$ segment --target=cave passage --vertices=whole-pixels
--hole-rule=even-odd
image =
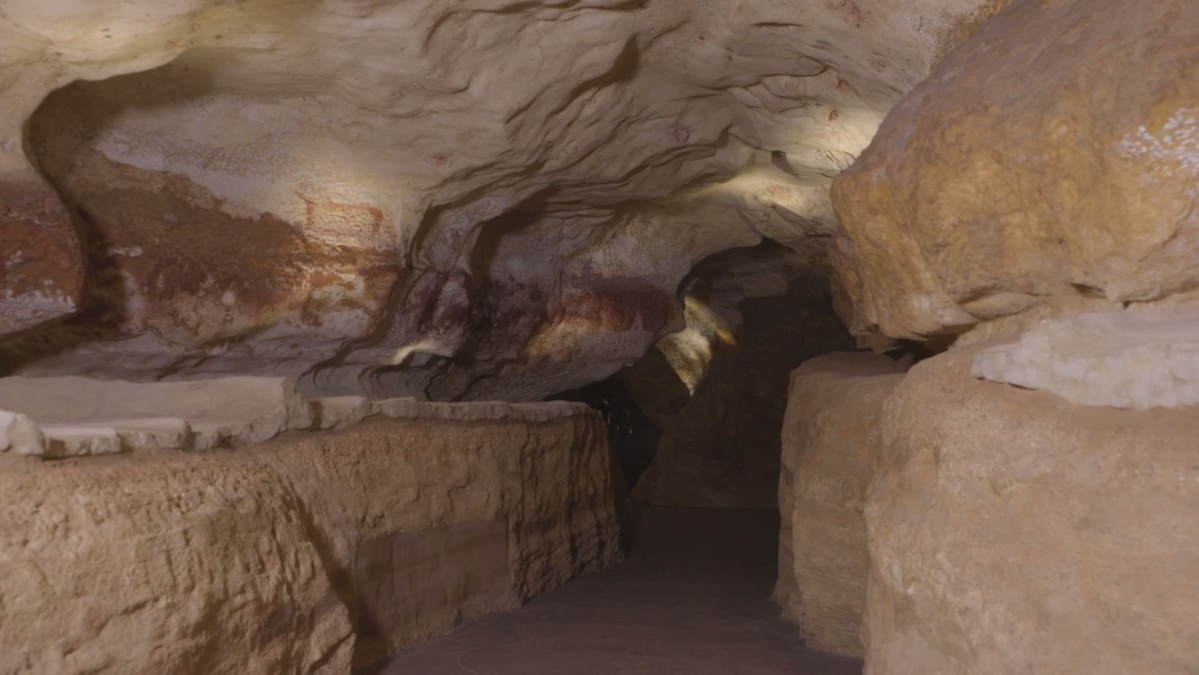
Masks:
[[[1199,675],[1199,27],[1199,0],[464,0],[0,0],[0,675],[548,674]]]
[[[388,675],[415,673],[430,675],[473,673],[481,675],[661,675],[671,673],[698,675],[855,675],[862,672],[861,660],[812,651],[795,638],[795,626],[781,619],[770,597],[777,573],[778,513],[765,509],[694,509],[652,507],[639,509],[632,519],[635,535],[625,563],[571,582],[563,588],[540,597],[514,612],[486,617],[403,653],[379,672]]]

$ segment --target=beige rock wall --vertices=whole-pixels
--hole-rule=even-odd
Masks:
[[[1199,521],[1199,478],[1195,458],[1199,426],[1195,409],[1140,411],[1078,406],[1050,394],[974,379],[969,372],[978,347],[955,350],[917,364],[887,400],[882,421],[884,450],[866,510],[872,568],[866,614],[867,674],[926,675],[930,673],[1108,675],[1135,673],[1182,675],[1199,669]]]
[[[579,409],[535,422],[497,415],[494,404],[481,416],[457,410],[459,419],[369,420],[341,431],[289,434],[261,446],[203,454],[159,452],[47,462],[10,455],[0,462],[0,673],[334,673],[369,664],[471,617],[512,607],[579,574],[614,562],[620,554],[602,420]]]
[[[1193,263],[1199,244],[1199,62],[1194,45],[1199,39],[1199,5],[1189,0],[1069,0],[1063,1],[1015,0],[954,51],[904,101],[896,105],[859,161],[834,182],[833,200],[844,229],[835,247],[846,312],[856,333],[879,331],[893,337],[922,339],[957,334],[976,325],[1036,309],[1044,313],[1084,304],[1110,309],[1125,303],[1153,302],[1197,287],[1199,270]]]
[[[864,656],[860,634],[869,568],[864,510],[867,490],[882,448],[880,422],[884,400],[904,377],[904,366],[888,357],[866,352],[832,354],[811,359],[791,373],[786,416],[782,433],[782,473],[777,490],[782,524],[779,551],[779,577],[774,596],[786,617],[799,623],[800,633],[809,647],[856,657]]]
[[[752,245],[765,236],[795,247],[823,242],[835,227],[828,185],[865,147],[885,112],[920,80],[993,0],[747,0],[729,3],[532,0],[303,1],[138,0],[108,3],[2,0],[0,15],[0,333],[40,329],[0,345],[0,367],[30,374],[88,374],[142,379],[220,373],[284,375],[299,379],[305,393],[429,397],[435,400],[535,399],[609,376],[680,323],[677,284],[697,261],[719,250]]]

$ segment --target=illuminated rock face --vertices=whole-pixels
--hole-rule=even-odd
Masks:
[[[1194,46],[1199,38],[1199,4],[1177,0],[1074,2],[1016,1],[955,50],[891,115],[858,163],[837,179],[832,195],[845,229],[835,248],[847,316],[858,333],[878,331],[895,338],[948,338],[982,324],[1019,316],[1009,324],[1088,305],[1096,309],[1120,309],[1123,303],[1150,303],[1193,291],[1199,283],[1199,207],[1199,65]]]
[[[232,372],[291,376],[309,393],[531,399],[604,377],[640,354],[683,319],[676,287],[696,261],[719,250],[754,244],[764,236],[800,249],[833,232],[829,182],[867,145],[885,111],[927,74],[931,64],[998,3],[972,0],[693,3],[424,1],[391,3],[179,0],[86,5],[5,0],[0,20],[0,255],[0,333],[19,333],[2,344],[7,368],[28,374],[78,373],[143,378]]]

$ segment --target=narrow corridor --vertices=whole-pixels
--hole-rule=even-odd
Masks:
[[[534,599],[519,611],[487,617],[405,652],[381,671],[387,675],[847,675],[861,674],[862,662],[803,649],[795,627],[780,619],[778,608],[769,600],[776,574],[777,512],[762,510],[705,510],[650,508],[638,515],[630,558],[617,567],[573,581],[560,590]]]

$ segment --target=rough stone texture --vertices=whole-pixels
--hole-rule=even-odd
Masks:
[[[5,342],[3,368],[23,374],[86,374],[141,379],[224,373],[291,376],[310,394],[448,399],[538,399],[612,374],[682,322],[677,286],[695,262],[717,251],[754,244],[764,236],[800,249],[834,230],[828,184],[864,148],[886,110],[930,71],[931,64],[995,3],[984,0],[753,0],[735,3],[603,0],[329,2],[168,0],[91,4],[5,0],[0,15],[0,178],[3,222],[37,222],[39,188],[22,188],[36,163],[80,217],[82,245],[66,236],[62,217],[20,235],[37,255],[0,280],[0,297],[37,297],[45,306],[1,332],[75,311],[75,318]],[[87,296],[78,297],[82,255],[88,262]],[[13,260],[6,233],[0,253]]]
[[[1075,403],[1138,409],[1199,405],[1199,311],[1192,307],[1184,310],[1178,308],[1084,314],[1065,319],[1045,321],[1024,333],[1014,342],[984,350],[976,358],[971,371],[975,376],[1025,387],[1053,392]]]
[[[24,460],[0,466],[0,673],[190,673],[347,672],[353,641],[349,618],[328,580],[304,522],[302,505],[275,473],[251,457],[161,454],[136,457],[96,458],[49,464]]]
[[[621,373],[650,410],[661,403],[652,399],[661,394],[663,379],[695,384],[691,396],[682,398],[676,410],[656,411],[663,432],[654,460],[634,489],[634,496],[651,504],[699,507],[776,508],[780,462],[780,437],[786,405],[788,372],[816,354],[853,348],[852,339],[832,309],[824,276],[812,262],[776,246],[763,256],[759,247],[756,274],[747,250],[724,252],[696,267],[697,282],[687,297],[689,330],[667,337],[657,345],[678,375],[648,362]],[[694,307],[705,308],[712,321],[693,321]],[[722,272],[705,280],[709,263]]]
[[[92,429],[95,437],[124,437],[124,449],[146,448],[167,449],[207,449],[236,441],[254,443],[265,441],[288,429],[307,429],[313,425],[312,405],[284,378],[234,377],[182,382],[137,383],[114,380],[103,381],[80,377],[31,378],[0,378],[0,409],[22,414],[36,421],[51,440],[46,452],[50,457],[100,453],[93,448],[57,448],[54,440],[69,430],[82,438],[81,429]],[[123,444],[118,440],[111,451],[120,452]]]
[[[277,440],[269,458],[309,508],[313,526],[320,534],[326,568],[349,608],[358,636],[354,662],[364,667],[467,619],[518,606],[523,600],[560,585],[580,573],[608,565],[619,559],[618,534],[603,421],[593,412],[542,423],[427,420],[373,422],[330,435],[309,434]]]
[[[1136,411],[1077,406],[1052,395],[975,379],[969,373],[981,345],[949,352],[917,364],[885,404],[883,423],[884,456],[871,488],[866,512],[872,565],[866,620],[867,673],[892,675],[1050,673],[1098,675],[1131,673],[1192,674],[1199,663],[1199,578],[1199,478],[1195,458],[1199,421],[1195,409]]]
[[[864,653],[860,634],[870,567],[864,513],[867,492],[881,449],[881,418],[884,400],[903,379],[907,366],[886,356],[869,353],[841,353],[813,358],[791,373],[786,419],[782,430],[782,472],[778,487],[778,503],[781,515],[778,581],[773,598],[782,606],[784,616],[799,623],[801,635],[809,647],[860,658]]]
[[[368,421],[340,431],[285,435],[257,448],[203,454],[161,453],[41,462],[9,455],[0,461],[0,673],[348,673],[352,664],[364,666],[472,616],[513,607],[579,573],[610,564],[618,558],[617,532],[602,422],[596,414],[581,412],[540,423],[513,419]]]
[[[1040,307],[1093,299],[1112,308],[1123,302],[1151,302],[1199,287],[1199,269],[1193,263],[1199,249],[1199,103],[1199,4],[1185,0],[1149,0],[1145,2],[1015,0],[942,61],[934,73],[893,109],[869,148],[834,184],[833,199],[844,229],[835,248],[839,277],[854,332],[880,331],[892,337],[921,339],[956,334],[978,324]]]

